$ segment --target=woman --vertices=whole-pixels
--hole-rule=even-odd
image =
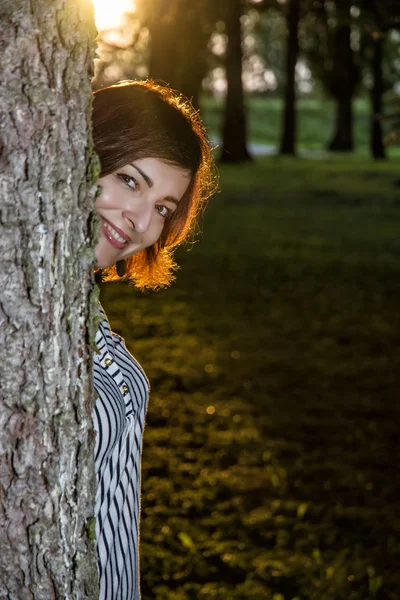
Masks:
[[[96,260],[105,280],[123,279],[133,281],[140,289],[164,286],[171,282],[174,265],[172,252],[193,230],[196,215],[213,189],[212,158],[203,127],[192,107],[171,90],[148,81],[123,83],[95,92],[93,107],[93,136],[95,148],[101,163],[100,192],[95,207],[101,222],[99,238],[95,250]],[[149,386],[144,372],[127,350],[122,338],[112,333],[103,312],[103,318],[96,336],[97,352],[94,356],[94,386],[98,395],[95,408],[96,450],[95,461],[98,484],[96,499],[96,531],[100,586],[100,600],[137,600],[139,596],[138,542],[140,497],[140,457]]]

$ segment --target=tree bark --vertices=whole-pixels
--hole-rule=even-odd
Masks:
[[[299,51],[299,46],[298,31],[300,15],[300,0],[289,0],[287,18],[288,31],[287,44],[286,67],[286,79],[282,137],[281,141],[280,154],[285,155],[295,155],[296,151],[296,131],[297,127],[296,110],[296,85],[295,81],[296,67]]]
[[[147,0],[144,15],[145,21],[150,33],[149,77],[165,82],[182,93],[198,108],[202,82],[207,72],[206,47],[212,31],[214,12],[204,0],[194,0],[188,4],[186,0],[176,0],[173,4],[168,0],[155,0],[151,3]]]
[[[329,151],[349,152],[353,151],[354,147],[353,136],[353,107],[352,98],[353,97],[346,93],[336,99],[335,131],[333,137],[328,146]]]
[[[373,86],[371,92],[372,115],[371,118],[371,150],[372,156],[376,159],[386,159],[385,145],[383,139],[382,117],[383,105],[382,97],[383,95],[383,54],[384,38],[383,34],[378,34],[378,36],[373,38],[372,43],[373,54],[372,57],[372,64]]]
[[[336,102],[336,110],[335,129],[332,139],[328,145],[328,150],[333,151],[350,152],[354,150],[353,133],[353,97],[357,80],[357,76],[354,55],[351,45],[351,26],[349,22],[350,16],[348,6],[340,7],[338,2],[337,7],[339,23],[333,35],[333,68],[331,90]]]
[[[97,162],[93,157],[89,140],[91,95],[89,78],[92,74],[95,29],[91,3],[76,0],[4,0],[1,6],[0,36],[2,47],[0,101],[0,230],[1,265],[0,280],[0,341],[3,351],[0,370],[0,597],[11,600],[96,599],[97,573],[93,540],[94,534],[93,511],[96,486],[93,455],[94,437],[91,422],[92,400],[90,354],[88,345],[90,301],[93,288],[90,213],[93,201]]]
[[[159,82],[164,82],[180,92],[190,100],[193,105],[197,108],[199,107],[199,100],[203,78],[206,74],[206,65],[204,60],[195,58],[191,64],[188,60],[188,53],[187,48],[190,42],[186,39],[182,47],[177,40],[177,34],[176,30],[161,29],[157,23],[157,27],[151,30],[151,40],[149,64],[149,76]],[[199,57],[204,56],[204,47],[198,54]]]
[[[241,23],[242,8],[241,0],[230,0],[225,19],[227,36],[226,65],[227,91],[222,134],[222,150],[219,162],[232,163],[239,163],[252,160],[247,148],[247,128],[242,77],[242,46]]]

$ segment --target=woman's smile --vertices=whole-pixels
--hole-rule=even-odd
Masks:
[[[112,245],[117,248],[120,249],[124,248],[128,243],[128,242],[132,241],[130,237],[102,216],[101,215],[102,220],[101,231]]]
[[[106,268],[120,260],[127,258],[156,243],[160,237],[166,221],[176,209],[189,184],[191,176],[189,172],[180,167],[166,163],[159,159],[150,157],[137,160],[120,168],[116,171],[99,179],[102,190],[96,201],[96,210],[102,220],[99,239],[95,249],[98,268]]]

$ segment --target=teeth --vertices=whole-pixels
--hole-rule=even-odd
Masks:
[[[104,226],[118,242],[123,243],[127,243],[127,241],[118,234],[113,227],[111,227],[108,223],[104,221]]]

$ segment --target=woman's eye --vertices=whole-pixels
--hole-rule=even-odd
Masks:
[[[121,180],[129,187],[133,190],[135,190],[135,191],[139,189],[139,185],[137,181],[131,176],[127,174],[123,173],[117,173],[118,178]]]
[[[165,206],[161,205],[157,205],[156,208],[160,215],[164,218],[166,218],[170,216],[171,212],[172,211]]]

